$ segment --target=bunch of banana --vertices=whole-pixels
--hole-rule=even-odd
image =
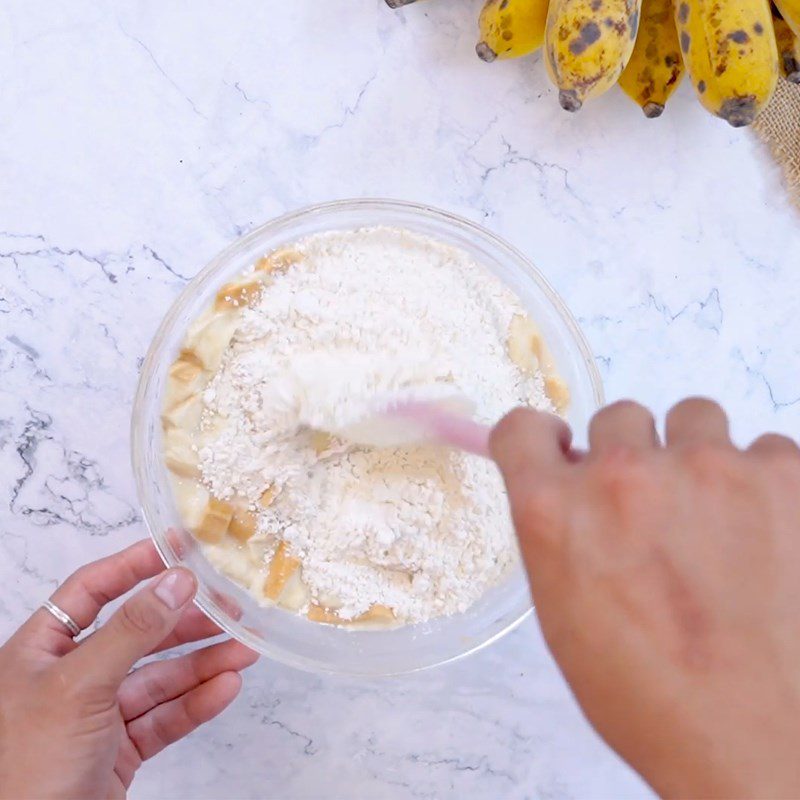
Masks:
[[[548,0],[487,0],[480,14],[479,21],[480,40],[476,46],[476,52],[483,61],[491,62],[498,58],[513,58],[526,55],[535,51],[543,44],[548,10]]]
[[[789,26],[796,36],[800,36],[800,0],[775,0],[775,4],[780,16]]]
[[[773,9],[773,22],[778,50],[780,69],[785,78],[791,82],[800,84],[800,39],[793,31],[777,9]]]
[[[587,99],[600,95],[616,83],[631,56],[638,29],[641,0],[550,0],[545,35],[545,59],[549,75],[559,90],[559,102],[566,111],[577,111]]]
[[[792,81],[800,83],[800,0],[776,0],[771,12],[769,0],[485,0],[479,19],[479,41],[475,49],[484,62],[527,55],[543,47],[547,71],[557,88],[560,105],[568,111],[578,111],[587,100],[597,97],[617,83],[649,118],[660,116],[686,70],[703,107],[735,127],[750,124],[772,95],[779,72]],[[392,9],[407,5],[417,0],[385,0]]]
[[[699,99],[706,109],[729,122],[734,127],[750,124],[773,94],[779,69],[777,47],[768,0],[676,0],[675,15],[683,58]]]
[[[681,80],[684,70],[677,31],[673,18],[672,0],[643,0],[639,30],[630,60],[619,78],[619,85],[628,96],[641,107],[647,118],[659,117],[664,110],[666,102]]]

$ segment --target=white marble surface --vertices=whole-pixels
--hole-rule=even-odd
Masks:
[[[128,420],[138,367],[158,321],[186,280],[221,247],[252,226],[288,209],[338,197],[378,195],[426,201],[483,222],[534,257],[584,325],[612,398],[631,394],[661,411],[686,392],[708,392],[729,404],[741,439],[768,427],[796,433],[800,422],[799,216],[787,206],[777,175],[748,131],[735,131],[705,114],[684,86],[661,120],[649,121],[617,91],[572,117],[560,110],[538,60],[485,66],[472,53],[477,0],[430,0],[394,14],[379,0],[243,0],[236,2],[6,1],[0,9],[0,633],[8,634],[72,568],[142,536],[128,453]],[[373,683],[318,678],[264,662],[249,673],[244,694],[224,717],[142,769],[133,797],[404,798],[647,798],[647,790],[601,743],[582,719],[531,623],[484,652],[457,665],[414,677]]]

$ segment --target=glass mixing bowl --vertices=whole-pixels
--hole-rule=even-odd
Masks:
[[[167,566],[186,566],[196,574],[199,586],[195,603],[230,635],[270,658],[309,671],[374,676],[404,673],[448,662],[482,648],[517,626],[532,611],[528,588],[522,569],[518,567],[464,614],[390,630],[351,630],[315,623],[280,608],[262,606],[243,589],[216,571],[206,560],[198,543],[183,529],[174,504],[162,454],[161,408],[167,368],[176,356],[188,325],[210,304],[219,287],[251,265],[260,256],[315,232],[381,225],[403,227],[463,249],[507,284],[514,291],[539,327],[559,373],[569,386],[571,397],[568,419],[579,438],[603,398],[601,383],[592,355],[573,317],[544,278],[523,255],[485,229],[449,213],[413,203],[363,199],[328,203],[293,212],[259,227],[221,252],[187,285],[161,323],[143,364],[132,415],[132,460],[144,519]]]

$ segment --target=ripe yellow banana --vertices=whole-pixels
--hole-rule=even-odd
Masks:
[[[800,0],[774,0],[780,14],[795,34],[796,36],[800,36]]]
[[[548,71],[559,92],[559,103],[567,111],[577,111],[587,99],[600,95],[615,84],[631,55],[638,28],[640,0],[550,0],[545,35],[545,54]]]
[[[675,0],[675,15],[684,62],[702,104],[710,111],[736,127],[750,124],[758,112],[769,100],[774,90],[778,73],[778,54],[768,0]]]
[[[664,109],[666,102],[681,80],[684,70],[673,13],[672,0],[643,0],[639,29],[631,57],[619,79],[619,84],[628,96],[641,107],[646,117],[653,118],[660,116]]]
[[[784,19],[776,14],[772,14],[779,56],[780,70],[786,79],[794,83],[800,83],[800,40],[793,32]]]
[[[488,62],[498,59],[513,58],[526,55],[538,49],[543,43],[548,4],[547,0],[486,0],[480,15],[479,24],[480,40],[476,46],[476,51],[480,58]]]

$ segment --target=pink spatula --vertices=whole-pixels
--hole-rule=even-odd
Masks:
[[[454,390],[451,394],[433,399],[419,399],[401,394],[378,400],[358,418],[331,432],[353,443],[377,447],[398,447],[423,444],[433,444],[454,447],[489,459],[489,439],[490,427],[476,422],[471,417],[475,404]]]

